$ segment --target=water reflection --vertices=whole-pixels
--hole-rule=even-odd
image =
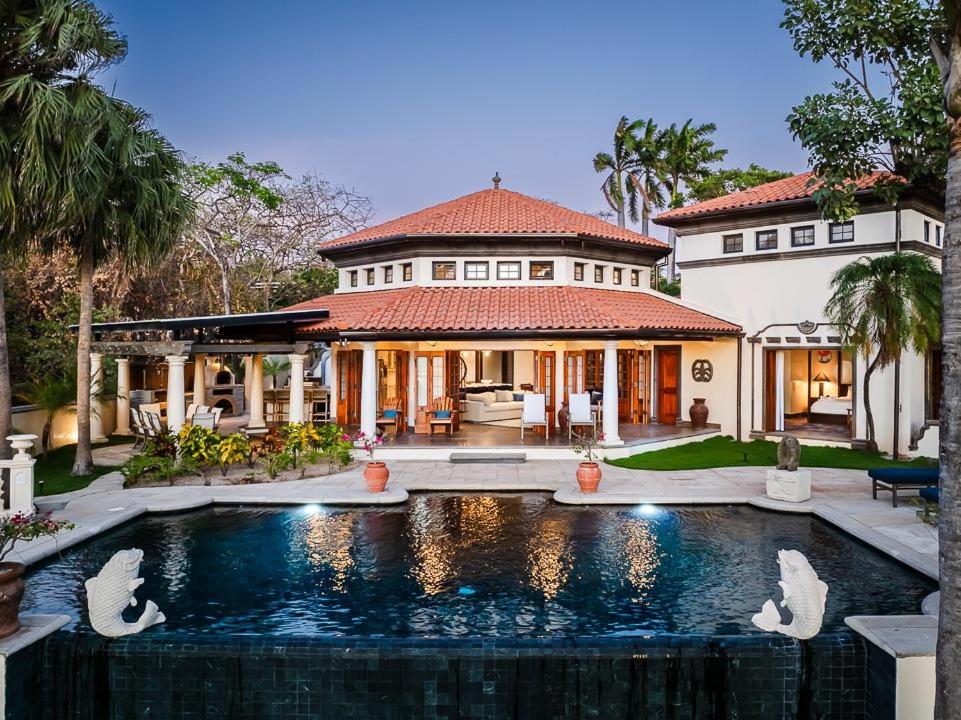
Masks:
[[[328,514],[323,512],[316,512],[305,517],[299,524],[299,531],[294,534],[296,540],[293,547],[293,552],[302,553],[315,568],[327,567],[331,570],[331,589],[336,592],[344,592],[349,575],[355,564],[353,553],[354,528],[356,523],[356,515],[347,513]]]
[[[570,534],[569,519],[557,518],[540,522],[531,536],[528,545],[528,564],[531,586],[541,592],[546,600],[553,600],[567,581],[570,574],[572,561],[570,556],[571,550],[568,539]]]
[[[638,593],[635,602],[643,602],[646,594],[653,586],[656,579],[656,571],[660,561],[657,539],[648,521],[637,518],[626,518],[621,529],[623,562],[625,577]]]
[[[444,527],[444,517],[432,512],[426,496],[418,496],[411,499],[409,515],[409,532],[413,557],[411,572],[426,595],[435,595],[444,591],[451,576],[451,566],[453,555],[453,548]]]

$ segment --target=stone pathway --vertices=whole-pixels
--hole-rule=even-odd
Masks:
[[[77,527],[53,539],[45,538],[18,546],[14,554],[24,563],[31,563],[147,512],[166,512],[203,507],[214,503],[368,505],[405,503],[409,492],[429,491],[440,492],[551,491],[556,501],[567,504],[748,504],[775,511],[812,513],[934,579],[938,578],[936,528],[920,523],[911,505],[892,509],[890,497],[872,501],[868,477],[864,471],[813,469],[813,491],[811,501],[795,504],[769,500],[765,496],[765,468],[751,467],[665,472],[634,470],[605,465],[598,494],[580,494],[574,478],[576,461],[545,460],[516,465],[467,464],[455,465],[445,462],[390,462],[391,480],[386,493],[368,494],[360,467],[333,476],[289,482],[215,487],[164,487],[123,489],[120,473],[108,473],[80,492],[39,498],[37,505],[75,523]]]

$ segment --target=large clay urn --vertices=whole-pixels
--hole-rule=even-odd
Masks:
[[[689,410],[690,421],[693,428],[702,428],[706,427],[709,411],[705,398],[694,398],[693,403]]]
[[[21,563],[7,562],[0,562],[0,638],[4,638],[14,634],[20,629],[19,614],[21,602],[25,591],[25,584],[23,579],[24,567]]]
[[[389,470],[384,462],[375,462],[373,461],[366,464],[363,474],[367,484],[368,491],[372,493],[379,493],[385,490],[389,477]]]
[[[564,435],[568,433],[568,429],[570,418],[570,411],[568,402],[564,401],[558,413],[558,422],[561,435]]]
[[[581,493],[592,493],[596,492],[602,475],[602,472],[598,464],[593,462],[581,462],[576,472],[577,480]]]

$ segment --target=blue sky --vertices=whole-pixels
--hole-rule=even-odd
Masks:
[[[277,160],[293,175],[313,170],[372,197],[379,221],[488,186],[496,169],[507,187],[589,212],[605,206],[590,160],[597,151],[607,149],[618,117],[653,117],[660,123],[714,121],[731,166],[755,162],[785,170],[804,170],[805,154],[789,135],[783,118],[805,95],[827,87],[833,72],[796,56],[786,33],[778,27],[783,10],[779,0],[598,2],[538,1],[437,2],[276,0],[273,4],[246,0],[98,0],[130,40],[128,59],[102,79],[121,96],[153,113],[156,126],[188,154],[214,161],[241,149],[252,159]]]

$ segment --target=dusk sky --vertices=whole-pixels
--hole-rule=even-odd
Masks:
[[[491,176],[499,170],[505,187],[588,212],[605,207],[591,162],[595,152],[608,149],[619,116],[654,117],[661,125],[693,119],[718,124],[717,141],[730,151],[726,165],[760,164],[793,172],[805,169],[805,154],[792,139],[783,119],[805,95],[828,87],[833,71],[796,56],[787,33],[779,28],[783,8],[777,0],[606,3],[596,2],[329,2],[281,0],[272,4],[247,0],[99,0],[129,39],[129,58],[101,80],[122,97],[152,112],[156,126],[187,154],[214,162],[239,149],[255,160],[276,160],[292,175],[312,171],[371,196],[380,221],[489,186]]]

